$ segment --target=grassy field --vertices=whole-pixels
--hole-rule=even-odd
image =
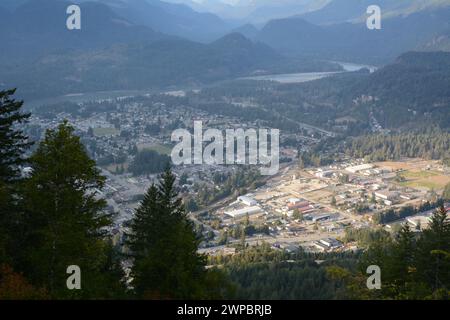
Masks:
[[[399,174],[407,180],[400,183],[403,186],[420,189],[429,189],[440,190],[444,189],[446,184],[450,183],[450,176],[446,176],[441,173],[433,171],[406,171]]]
[[[117,135],[121,132],[115,128],[111,127],[112,128],[95,128],[93,129],[94,135],[99,136],[112,136]]]

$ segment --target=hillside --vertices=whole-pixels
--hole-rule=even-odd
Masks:
[[[200,41],[204,42],[211,41],[226,34],[231,28],[229,25],[216,15],[209,13],[200,13],[195,11],[186,5],[180,4],[169,3],[157,0],[89,0],[100,2],[108,6],[118,15],[138,25],[146,26],[152,29],[166,34],[173,35],[196,41]]]
[[[5,45],[0,54],[6,61],[21,58],[35,59],[42,55],[69,50],[96,49],[119,43],[152,42],[169,37],[148,28],[136,25],[117,15],[107,6],[99,3],[88,2],[81,4],[82,16],[82,30],[69,31],[66,27],[66,9],[70,3],[65,1],[49,0],[29,0],[11,13],[9,21],[0,20],[0,37]]]
[[[382,30],[368,30],[365,23],[343,23],[326,26],[321,26],[313,24],[300,17],[295,17],[270,21],[258,34],[257,39],[269,45],[282,53],[292,55],[309,55],[325,59],[329,59],[377,64],[384,64],[391,61],[404,52],[416,49],[429,41],[438,34],[444,32],[450,28],[450,8],[436,10],[425,10],[404,17],[402,16],[383,20]]]
[[[450,124],[450,53],[442,52],[410,52],[400,56],[394,63],[387,66],[374,73],[346,92],[353,99],[363,96],[371,96],[378,100],[364,103],[358,102],[355,108],[366,108],[374,111],[375,116],[384,127],[393,128],[403,125],[415,127],[427,124],[425,123],[439,125],[443,128],[448,128]]]
[[[33,98],[58,96],[63,94],[112,90],[127,90],[159,88],[175,85],[196,85],[253,74],[255,72],[266,72],[311,71],[318,66],[330,70],[335,70],[335,65],[323,62],[318,63],[311,60],[293,60],[285,58],[266,45],[255,43],[237,33],[232,33],[210,44],[204,44],[178,39],[165,39],[149,43],[115,45],[102,49],[84,50],[61,54],[57,53],[50,54],[30,62],[5,67],[0,79],[0,83],[19,87],[21,96]]]
[[[397,17],[403,15],[407,15],[430,9],[443,8],[450,6],[450,0],[410,0],[406,1],[390,0],[380,0],[375,3],[371,0],[333,0],[322,8],[318,10],[301,15],[301,17],[309,22],[316,24],[321,24],[325,25],[330,24],[336,24],[346,22],[360,22],[364,19],[367,7],[376,4],[382,9],[382,13],[385,18]]]

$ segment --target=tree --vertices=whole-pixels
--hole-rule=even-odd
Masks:
[[[24,157],[24,152],[32,145],[28,141],[28,137],[24,135],[23,131],[19,129],[21,125],[25,124],[30,116],[29,114],[25,114],[20,111],[24,101],[17,101],[12,98],[15,92],[15,88],[14,90],[0,91],[0,264],[7,262],[12,264],[13,257],[17,251],[16,244],[14,239],[17,232],[16,223],[18,219],[19,210],[16,196],[17,192],[18,183],[21,177],[20,168],[26,161]]]
[[[21,221],[23,228],[20,239],[23,245],[20,264],[24,273],[34,285],[46,288],[52,298],[78,297],[82,298],[97,297],[111,297],[115,292],[111,289],[119,287],[120,278],[111,279],[115,271],[119,270],[112,265],[111,248],[106,241],[106,229],[111,223],[111,216],[104,212],[105,201],[99,198],[98,190],[102,189],[105,179],[96,167],[94,161],[89,158],[79,138],[74,135],[74,129],[65,121],[55,130],[48,130],[44,139],[30,159],[33,170],[31,177],[24,183],[24,202],[25,212]],[[78,265],[82,271],[82,290],[69,291],[66,286],[67,268],[71,265]]]
[[[390,249],[390,253],[387,258],[389,260],[383,274],[383,282],[385,282],[385,289],[390,290],[389,294],[395,297],[407,297],[408,295],[409,286],[412,281],[412,274],[414,267],[416,250],[415,243],[415,237],[408,224],[404,224],[396,236],[395,241]]]
[[[449,272],[450,268],[450,261],[447,256],[450,252],[450,223],[445,209],[442,205],[433,215],[428,228],[424,230],[422,236],[418,242],[417,267],[417,280],[427,284],[433,294],[443,288],[450,288],[450,276]]]
[[[25,114],[20,112],[24,101],[16,101],[11,96],[15,94],[15,89],[12,90],[0,91],[0,180],[7,183],[15,180],[20,177],[20,166],[24,164],[27,160],[23,158],[24,151],[31,146],[27,136],[25,136],[22,130],[18,129],[17,125],[22,125],[28,121],[30,114]]]
[[[130,249],[133,265],[131,274],[133,279],[132,284],[136,294],[140,298],[186,299],[207,298],[206,285],[207,273],[205,269],[206,261],[205,257],[197,253],[199,241],[194,230],[192,222],[188,219],[181,201],[175,188],[175,177],[168,167],[160,178],[157,186],[151,186],[130,224],[131,231],[129,236],[128,245]]]

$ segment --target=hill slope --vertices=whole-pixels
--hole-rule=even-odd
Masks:
[[[326,59],[361,62],[366,63],[378,63],[383,64],[392,60],[404,52],[413,50],[428,42],[435,36],[450,28],[450,7],[439,10],[424,10],[405,17],[397,17],[383,20],[382,30],[369,30],[364,23],[344,23],[327,26],[320,26],[312,24],[300,17],[296,17],[270,21],[258,34],[257,39],[269,45],[282,53],[293,55],[309,55]]]
[[[430,125],[435,124],[447,129],[450,125],[450,52],[410,52],[400,56],[393,64],[387,66],[372,74],[365,80],[359,83],[346,93],[352,100],[364,96],[373,96],[374,100],[367,102],[356,102],[356,108],[366,108],[374,111],[375,116],[385,127],[394,128],[404,125],[422,126],[426,123]]]

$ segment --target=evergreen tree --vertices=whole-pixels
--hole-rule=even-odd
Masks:
[[[28,142],[28,137],[24,135],[23,131],[17,128],[17,125],[22,125],[28,121],[30,114],[25,114],[20,111],[24,101],[16,101],[11,97],[15,92],[15,88],[14,90],[0,91],[0,181],[7,183],[15,180],[20,177],[20,166],[26,161],[23,157],[24,151],[32,144]]]
[[[390,249],[390,253],[386,259],[388,259],[386,267],[383,273],[383,280],[385,283],[385,289],[389,290],[389,294],[396,298],[407,297],[409,288],[408,287],[412,280],[412,273],[414,269],[415,254],[416,250],[415,245],[415,237],[408,224],[404,224],[396,236],[395,241]]]
[[[431,290],[432,295],[444,288],[449,295],[450,281],[450,261],[449,257],[450,251],[450,223],[445,209],[442,205],[433,215],[428,228],[424,230],[422,236],[418,242],[417,269],[417,281],[425,282]]]
[[[25,213],[21,222],[23,228],[20,239],[24,243],[20,263],[25,275],[37,286],[46,288],[52,298],[69,298],[112,297],[115,293],[112,288],[120,288],[120,277],[112,279],[113,271],[120,270],[113,265],[110,246],[105,240],[107,227],[111,225],[111,217],[104,212],[105,201],[99,198],[99,191],[104,185],[104,179],[95,165],[94,161],[89,158],[79,138],[74,135],[74,129],[65,121],[55,130],[48,130],[45,137],[29,161],[34,171],[24,186]],[[81,267],[82,290],[68,290],[66,286],[67,268],[70,264]]]
[[[133,279],[132,284],[138,297],[143,298],[161,298],[180,299],[207,298],[207,282],[208,277],[205,267],[206,262],[205,258],[197,253],[199,241],[191,223],[188,219],[181,201],[175,188],[175,177],[171,172],[169,168],[160,177],[158,186],[151,186],[136,213],[131,223],[131,233],[129,237],[129,247],[132,253],[133,263],[131,275]]]
[[[20,110],[24,102],[15,100],[11,97],[15,94],[15,90],[0,91],[0,264],[5,263],[11,264],[17,249],[13,240],[17,231],[16,224],[19,210],[17,201],[18,197],[14,197],[17,193],[17,185],[21,176],[19,167],[25,163],[24,153],[31,144],[18,125],[22,125],[26,123],[30,115],[22,113]]]

